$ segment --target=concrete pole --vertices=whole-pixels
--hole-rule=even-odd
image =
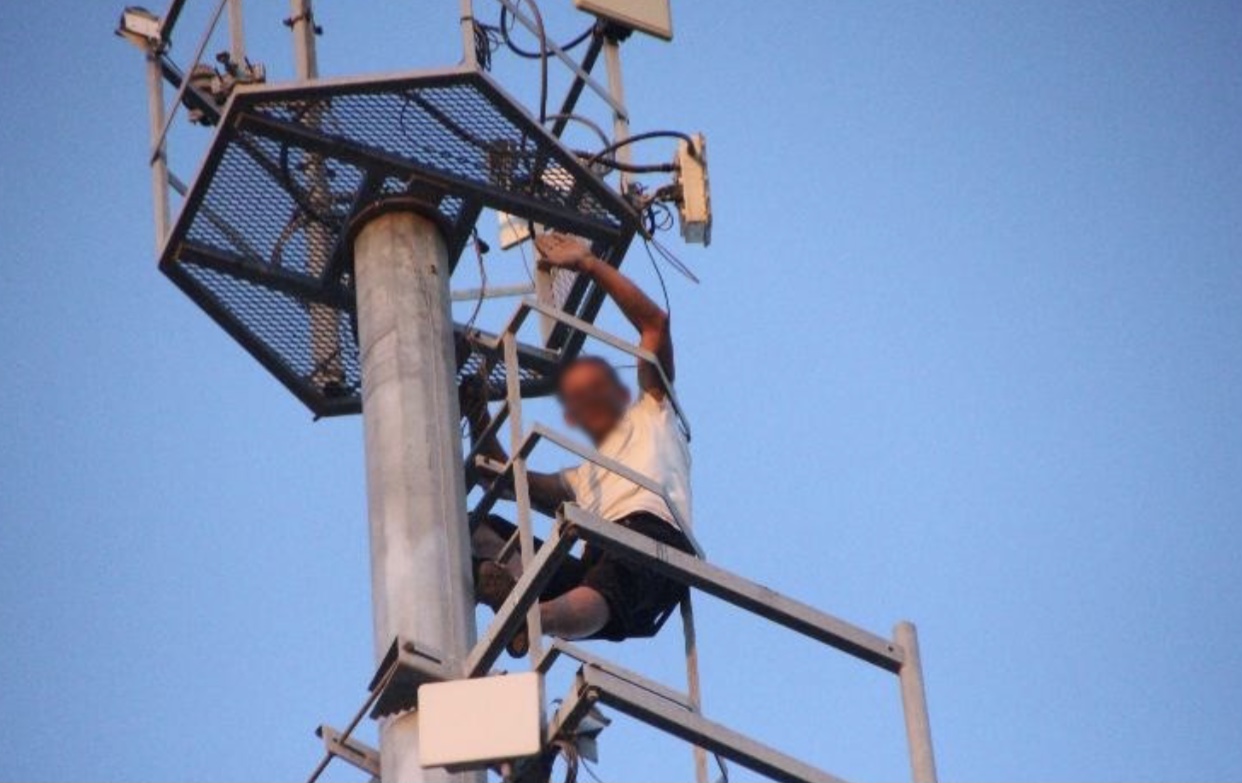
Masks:
[[[902,648],[904,659],[899,675],[901,693],[911,762],[912,778],[915,783],[936,783],[937,776],[923,676],[916,629],[912,623],[902,621],[894,628],[894,641]]]
[[[412,211],[384,210],[366,216],[354,242],[372,567],[375,654],[377,665],[397,635],[438,653],[449,667],[460,668],[475,639],[472,584],[450,306],[449,271],[444,241],[435,223]],[[482,775],[455,775],[419,767],[418,714],[412,711],[382,720],[380,727],[381,779],[384,783],[417,783],[424,781],[483,781]]]

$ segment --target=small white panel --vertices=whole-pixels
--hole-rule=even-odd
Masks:
[[[623,26],[667,40],[672,40],[673,34],[671,15],[670,0],[575,0],[575,4],[579,9],[613,21]]]
[[[498,212],[499,230],[499,242],[502,250],[508,250],[530,239],[530,222],[503,212]],[[535,232],[543,232],[543,226],[535,223]]]
[[[420,738],[420,764],[424,767],[446,767],[453,771],[483,768],[497,762],[533,756],[541,752],[544,727],[543,677],[536,672],[421,685],[418,692],[418,714]]]

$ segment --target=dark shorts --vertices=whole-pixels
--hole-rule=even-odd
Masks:
[[[588,544],[581,558],[570,557],[565,560],[541,595],[543,601],[552,600],[577,587],[584,586],[595,590],[607,601],[610,610],[608,623],[590,638],[619,641],[629,638],[646,638],[655,634],[670,611],[675,608],[686,594],[685,586]],[[694,549],[684,535],[671,524],[652,514],[639,512],[613,522],[677,549],[692,554]],[[507,540],[517,530],[513,524],[499,516],[490,516],[485,524]],[[542,546],[542,541],[536,539],[536,546]]]

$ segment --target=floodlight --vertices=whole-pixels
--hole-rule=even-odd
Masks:
[[[116,31],[117,35],[132,43],[139,48],[146,50],[160,43],[162,36],[162,21],[160,17],[145,8],[138,6],[129,6],[124,9]]]
[[[670,4],[670,0],[574,0],[576,7],[580,10],[591,13],[629,29],[639,31],[667,40],[672,40],[673,33]]]

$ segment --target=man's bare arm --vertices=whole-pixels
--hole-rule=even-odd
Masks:
[[[668,314],[647,296],[639,287],[613,267],[594,256],[587,245],[578,239],[555,233],[539,236],[536,241],[542,264],[569,269],[590,276],[615,303],[640,334],[640,346],[655,354],[667,378],[672,382],[675,374],[674,355]],[[640,388],[662,400],[667,393],[656,369],[646,362],[639,362],[638,377]]]

